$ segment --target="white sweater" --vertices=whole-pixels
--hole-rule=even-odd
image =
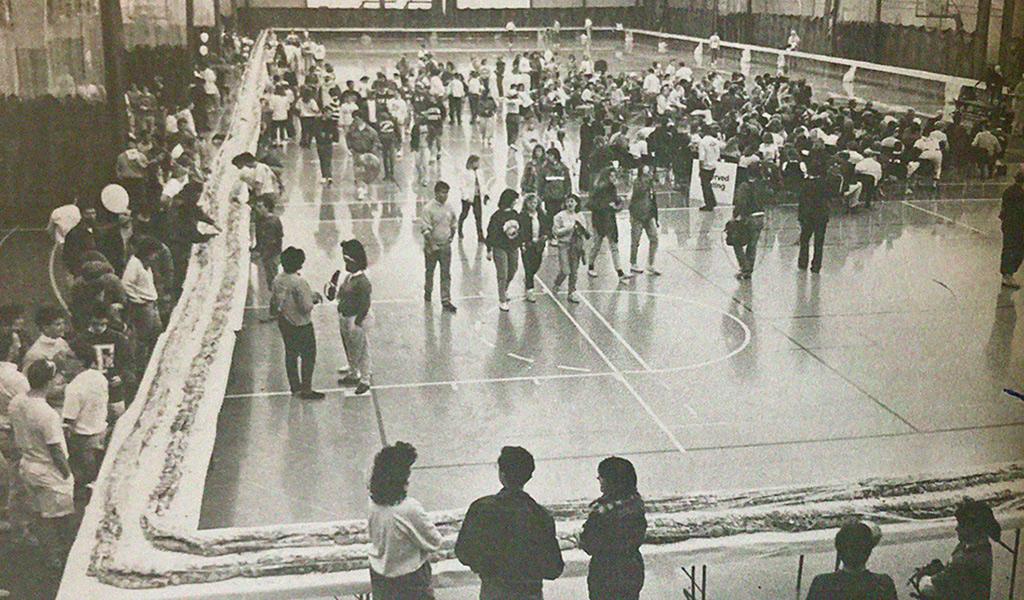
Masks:
[[[440,549],[442,537],[428,516],[424,508],[417,500],[408,497],[395,506],[383,506],[370,502],[370,512],[368,521],[371,546],[368,557],[371,569],[378,574],[388,577],[397,577],[414,572],[428,560],[430,554]]]

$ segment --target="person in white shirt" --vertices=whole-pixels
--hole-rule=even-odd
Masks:
[[[857,162],[854,167],[855,179],[863,184],[862,197],[865,208],[870,208],[872,203],[876,196],[877,187],[882,177],[882,166],[876,157],[878,153],[874,148],[869,148],[864,150],[864,158]]]
[[[137,244],[127,262],[122,280],[128,299],[126,315],[144,355],[149,355],[162,329],[162,324],[157,305],[158,293],[154,280],[152,267],[157,257],[159,249],[154,239],[145,238]]]
[[[709,59],[712,67],[716,67],[719,57],[721,40],[716,31],[708,38],[709,52]]]
[[[675,71],[674,78],[676,82],[683,81],[692,82],[693,72],[691,68],[687,66],[683,60],[679,60],[678,68]]]
[[[375,456],[368,486],[370,496],[368,526],[370,548],[368,553],[371,575],[371,587],[374,598],[433,598],[429,556],[441,548],[442,537],[421,503],[407,495],[408,482],[417,454],[413,446],[402,441],[391,446],[385,446]]]
[[[714,195],[712,184],[724,144],[718,136],[718,126],[713,124],[707,127],[706,133],[698,143],[698,150],[700,173],[700,179],[704,205],[698,210],[705,211],[712,211],[718,203]]]
[[[16,362],[20,353],[20,338],[14,332],[7,332],[0,337],[0,489],[3,493],[0,497],[0,511],[11,514],[14,484],[14,467],[16,463],[14,458],[15,446],[9,415],[9,406],[12,399],[29,391],[30,386],[26,378],[19,370]]]
[[[482,205],[489,200],[479,171],[480,159],[479,155],[471,154],[467,160],[466,167],[461,179],[459,189],[461,197],[461,211],[458,221],[458,238],[463,239],[463,224],[472,212],[476,228],[477,239],[480,243],[484,242],[482,214]]]
[[[928,134],[915,141],[914,146],[919,152],[919,160],[923,162],[928,162],[933,166],[932,176],[935,181],[941,179],[943,156],[941,145],[938,139],[930,135],[930,131]]]
[[[77,486],[81,489],[96,479],[103,452],[106,437],[109,405],[109,383],[104,373],[96,368],[96,355],[88,353],[80,357],[83,362],[84,369],[69,382],[64,391],[63,419],[70,433],[70,437],[68,441],[69,461]]]
[[[796,51],[798,48],[801,39],[794,28],[790,33],[787,43],[787,51]]]
[[[462,121],[463,103],[466,92],[465,85],[463,82],[461,74],[456,74],[449,82],[447,89],[449,105],[449,120],[452,125],[461,125]]]
[[[38,537],[52,567],[61,565],[74,535],[74,530],[70,522],[74,512],[74,479],[67,460],[67,449],[60,415],[47,402],[47,398],[61,381],[56,363],[40,358],[28,366],[26,374],[31,390],[15,397],[9,405],[9,415],[15,441],[15,457],[18,462],[19,480],[35,522],[32,532]]]
[[[36,314],[35,322],[41,333],[22,358],[22,370],[27,369],[33,362],[44,359],[56,362],[63,372],[68,359],[72,357],[72,350],[64,338],[67,325],[63,312],[58,308],[51,306],[43,306]]]
[[[661,88],[661,82],[653,68],[648,70],[648,72],[644,78],[643,83],[643,91],[646,96],[652,97],[658,94]]]
[[[479,111],[479,105],[480,97],[483,92],[483,82],[481,77],[478,72],[473,71],[470,76],[466,86],[467,93],[470,111],[470,124],[476,124]]]
[[[286,92],[286,88],[282,85],[277,88],[274,93],[267,98],[267,102],[271,115],[271,126],[270,137],[274,144],[279,146],[284,145],[289,136],[288,132],[290,115],[291,103]]]

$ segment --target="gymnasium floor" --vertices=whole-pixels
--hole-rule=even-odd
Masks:
[[[1022,301],[998,285],[998,201],[964,199],[952,189],[939,201],[891,201],[868,213],[835,217],[829,226],[823,272],[819,276],[795,270],[798,228],[793,207],[774,208],[760,242],[757,271],[749,284],[734,280],[735,261],[721,236],[730,209],[699,213],[677,194],[662,193],[660,277],[641,275],[619,286],[605,249],[598,259],[599,278],[581,277],[579,306],[548,292],[558,266],[553,254],[544,260],[537,304],[523,302],[520,271],[510,314],[497,311],[494,271],[467,222],[467,237],[454,245],[453,294],[460,311],[453,317],[422,301],[422,254],[415,221],[431,190],[414,185],[409,151],[400,161],[398,184],[375,183],[367,201],[355,201],[348,153],[342,142],[335,150],[335,186],[321,187],[315,151],[288,145],[282,217],[286,244],[306,249],[305,276],[319,288],[342,263],[338,242],[355,236],[367,246],[375,300],[370,335],[374,387],[370,396],[350,397],[336,385],[336,370],[344,364],[334,305],[314,311],[319,347],[316,384],[328,398],[312,403],[290,397],[283,370],[283,349],[276,325],[260,323],[268,296],[254,268],[245,326],[239,336],[205,491],[200,527],[214,528],[359,518],[366,513],[366,470],[379,445],[405,439],[420,450],[409,491],[431,510],[465,507],[475,497],[498,490],[495,460],[501,445],[522,444],[538,457],[537,472],[527,489],[542,502],[597,496],[596,464],[610,453],[626,456],[637,465],[644,495],[794,484],[928,471],[1019,459],[1024,453],[1024,405],[1002,389],[1024,389],[1024,338],[1014,333]],[[4,230],[0,234],[0,282],[23,281],[28,303],[51,301],[48,239],[43,231]],[[499,125],[493,150],[480,150],[478,134],[468,126],[446,129],[439,177],[452,181],[470,152],[480,154],[493,197],[518,178],[522,164],[508,157]],[[396,57],[392,50],[353,53],[354,44],[336,44],[328,52],[343,80]],[[650,571],[647,597],[662,598],[679,574],[666,565]],[[555,584],[553,597],[579,598],[579,581]],[[628,220],[620,219],[620,252],[628,259]],[[921,550],[922,562],[953,547]],[[910,548],[889,556],[904,567]],[[754,569],[784,569],[779,561],[759,563]],[[634,69],[655,57],[628,56]],[[468,60],[468,46],[452,54],[455,61]],[[459,598],[470,592],[444,592],[438,597]]]

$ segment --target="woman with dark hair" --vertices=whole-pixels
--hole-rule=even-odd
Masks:
[[[996,520],[990,507],[981,501],[967,499],[957,507],[955,514],[958,543],[952,554],[951,561],[944,566],[937,560],[915,573],[916,586],[924,598],[940,600],[986,600],[990,599],[993,562],[990,540],[999,541],[1002,527]]]
[[[341,243],[347,275],[339,287],[337,295],[340,333],[348,364],[347,374],[338,382],[344,385],[355,385],[355,395],[366,394],[370,388],[369,379],[370,375],[369,354],[366,330],[366,321],[371,305],[372,285],[364,273],[368,263],[364,247],[359,240],[351,239]]]
[[[415,447],[399,440],[394,446],[385,446],[375,456],[369,484],[370,508],[368,527],[371,546],[369,556],[372,596],[374,600],[433,600],[429,555],[441,547],[442,537],[418,500],[406,496],[411,469],[417,457]]]
[[[520,195],[515,191],[507,188],[501,193],[498,203],[498,210],[492,215],[488,224],[486,240],[487,250],[487,258],[495,263],[499,303],[499,309],[504,312],[509,311],[507,289],[518,268],[518,250],[521,244],[521,229],[518,212],[513,208]]]
[[[613,456],[605,459],[598,465],[598,478],[602,495],[591,504],[591,510],[581,532],[579,547],[592,557],[587,580],[590,600],[633,600],[638,598],[644,583],[644,562],[639,549],[644,540],[647,526],[644,502],[637,489],[637,474],[631,462],[623,458]]]
[[[319,293],[313,292],[309,284],[299,273],[305,261],[305,251],[295,247],[288,247],[281,254],[282,271],[273,281],[270,308],[271,314],[276,316],[285,347],[285,364],[287,377],[292,394],[307,400],[319,400],[324,398],[324,394],[311,388],[317,353],[315,332],[311,317],[313,306],[323,300]]]
[[[538,144],[532,147],[530,160],[524,166],[520,184],[520,189],[523,196],[536,193],[538,190],[542,171],[545,165],[546,159],[544,148],[542,145]]]

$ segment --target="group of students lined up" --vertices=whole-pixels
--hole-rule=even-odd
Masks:
[[[99,198],[85,196],[52,212],[49,231],[63,244],[60,254],[66,274],[57,286],[66,289],[66,309],[46,305],[30,314],[18,304],[0,308],[0,512],[22,539],[38,547],[54,570],[61,567],[75,532],[77,509],[88,500],[113,426],[134,397],[152,351],[180,294],[193,245],[210,239],[218,228],[199,206],[212,155],[222,138],[212,132],[214,105],[196,119],[190,104],[174,108],[152,103],[162,96],[144,85],[129,91],[131,140],[116,160],[117,179],[105,188]],[[195,74],[194,96],[220,94],[208,65]],[[221,45],[228,54],[218,68],[239,62],[242,42],[228,34]]]
[[[587,578],[589,600],[636,600],[646,581],[642,551],[648,527],[645,503],[638,489],[637,471],[628,459],[613,456],[600,461],[596,470],[601,495],[589,505],[589,511],[581,530],[569,538],[559,539],[551,513],[524,490],[536,468],[534,457],[523,447],[505,446],[497,459],[499,492],[474,500],[463,517],[454,548],[455,557],[480,577],[480,600],[541,600],[544,580],[558,579],[563,570],[562,548],[572,543],[591,556]],[[411,469],[417,458],[415,447],[400,441],[376,454],[369,482],[370,575],[374,600],[425,600],[433,597],[431,561],[444,545],[443,537],[420,502],[408,495]],[[968,499],[955,508],[958,543],[948,564],[937,560],[915,571],[910,582],[917,597],[946,600],[989,600],[991,588],[992,554],[991,540],[999,542],[1001,528],[987,504]],[[851,518],[836,534],[837,571],[814,577],[807,600],[896,600],[897,592],[891,576],[871,572],[866,564],[882,533],[876,525]]]

